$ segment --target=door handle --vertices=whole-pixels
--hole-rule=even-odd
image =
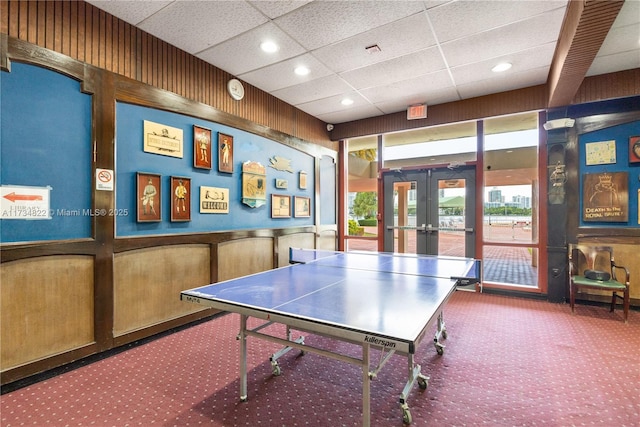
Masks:
[[[424,225],[420,227],[410,226],[387,226],[387,230],[392,230],[396,229],[401,230],[408,230],[425,231],[425,229]]]

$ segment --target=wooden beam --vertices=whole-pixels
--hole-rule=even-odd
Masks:
[[[570,0],[568,6],[547,81],[549,93],[548,100],[548,107],[552,108],[571,104],[585,76],[623,5],[624,0]]]

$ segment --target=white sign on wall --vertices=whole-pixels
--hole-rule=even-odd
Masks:
[[[104,169],[96,168],[96,190],[113,191],[114,187],[114,175],[113,170],[108,169]]]
[[[51,219],[50,202],[50,186],[44,187],[20,186],[0,186],[0,219],[37,220]]]

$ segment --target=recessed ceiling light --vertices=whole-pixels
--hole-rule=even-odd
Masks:
[[[310,69],[308,67],[304,66],[299,66],[294,69],[295,74],[302,76],[308,75],[310,73]]]
[[[346,98],[341,101],[341,103],[342,105],[347,106],[351,105],[355,102],[352,99]]]
[[[495,72],[503,72],[511,68],[512,66],[512,64],[507,62],[503,63],[498,64],[492,68],[492,71]]]
[[[279,48],[277,44],[272,41],[264,41],[266,42],[262,42],[260,46],[263,51],[269,53],[273,53],[279,50]]]

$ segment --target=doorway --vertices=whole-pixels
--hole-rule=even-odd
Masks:
[[[383,239],[383,250],[389,252],[466,257],[475,258],[475,166],[460,166],[449,168],[434,168],[410,170],[391,170],[383,173],[384,210]]]

